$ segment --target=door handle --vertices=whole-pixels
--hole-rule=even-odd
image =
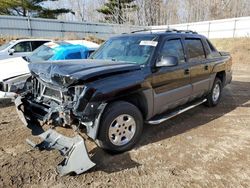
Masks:
[[[206,70],[208,70],[208,65],[205,65],[204,68]]]
[[[191,72],[190,71],[189,69],[185,69],[184,72],[185,75],[187,75]]]

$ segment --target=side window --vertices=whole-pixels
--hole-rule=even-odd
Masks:
[[[15,53],[24,52],[31,52],[32,50],[31,51],[31,46],[30,42],[21,42],[17,44],[12,48],[15,50]]]
[[[32,47],[32,51],[33,51],[45,43],[49,41],[32,41],[31,43]]]
[[[193,61],[202,60],[206,58],[205,55],[205,54],[204,50],[203,45],[200,39],[185,39],[185,41],[186,45],[189,58],[189,61]]]
[[[82,59],[81,52],[73,52],[75,53],[70,53],[67,55],[66,55],[65,59]]]
[[[185,61],[185,59],[183,47],[181,41],[181,39],[172,39],[167,41],[166,41],[163,46],[161,52],[160,56],[174,56],[178,58],[179,62],[180,63],[184,63]]]

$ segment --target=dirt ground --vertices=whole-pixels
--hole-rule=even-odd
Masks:
[[[202,105],[168,121],[157,126],[145,125],[142,138],[136,148],[128,152],[118,155],[110,155],[97,148],[88,141],[87,144],[92,150],[93,155],[91,159],[98,164],[93,169],[79,176],[67,176],[61,177],[57,175],[55,168],[62,158],[57,151],[40,151],[34,150],[26,144],[25,139],[30,135],[30,131],[23,126],[16,113],[14,106],[9,106],[2,104],[0,111],[0,187],[81,187],[194,187],[250,187],[250,63],[245,61],[249,58],[250,44],[244,50],[248,51],[248,54],[243,54],[243,62],[238,62],[234,64],[234,75],[232,83],[224,89],[223,96],[220,104],[216,107],[212,108],[208,108]],[[63,131],[72,133],[71,129]]]

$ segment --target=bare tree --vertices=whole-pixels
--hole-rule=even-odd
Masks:
[[[134,0],[133,3],[134,8],[131,10],[131,5],[126,7],[126,3],[121,5],[123,6],[118,9],[114,9],[112,18],[116,20],[110,20],[110,22],[129,24],[142,25],[146,26],[151,25],[161,25],[172,24],[201,21],[219,19],[238,17],[246,16],[250,16],[250,0],[181,0]],[[108,21],[105,19],[105,15],[98,13],[97,10],[108,2],[108,0],[60,0],[65,2],[69,2],[69,7],[75,12],[75,16],[64,16],[65,19],[74,18],[73,20],[84,21],[97,22],[102,21],[100,22]]]

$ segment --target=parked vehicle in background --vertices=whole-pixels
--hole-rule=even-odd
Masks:
[[[99,146],[108,151],[117,153],[129,150],[138,142],[142,133],[144,122],[151,124],[158,124],[203,103],[210,107],[215,106],[219,103],[223,88],[232,80],[232,60],[229,53],[219,52],[206,37],[191,31],[168,30],[155,32],[151,31],[144,31],[113,37],[107,41],[87,60],[51,63],[35,63],[29,65],[32,75],[26,83],[26,90],[16,100],[16,104],[20,118],[30,128],[35,128],[34,121],[43,124],[47,123],[55,125],[78,127],[86,132],[89,137],[96,141]],[[82,163],[71,160],[71,155],[74,151],[75,146],[83,141],[71,143],[71,150],[68,146],[69,144],[63,136],[49,129],[41,135],[47,147],[55,148],[68,155],[65,162],[59,171],[64,174],[71,172],[81,173],[94,165],[88,160]],[[82,149],[83,157],[88,158],[87,153]],[[70,168],[72,164],[77,164],[74,169]],[[72,158],[76,156],[72,154]]]
[[[0,59],[3,59],[15,57],[26,56],[42,45],[47,42],[48,42],[52,41],[48,39],[16,39],[18,40],[13,40],[7,43],[0,46]]]
[[[95,43],[89,41],[81,40],[71,40],[73,41],[67,40],[69,41],[48,42],[39,47],[33,52],[30,55],[26,56],[13,58],[9,58],[4,60],[0,60],[0,98],[13,98],[16,94],[23,86],[26,79],[30,76],[30,72],[28,66],[31,63],[37,62],[52,61],[65,60],[80,59],[84,59],[88,58],[91,53],[99,47],[99,45]]]

